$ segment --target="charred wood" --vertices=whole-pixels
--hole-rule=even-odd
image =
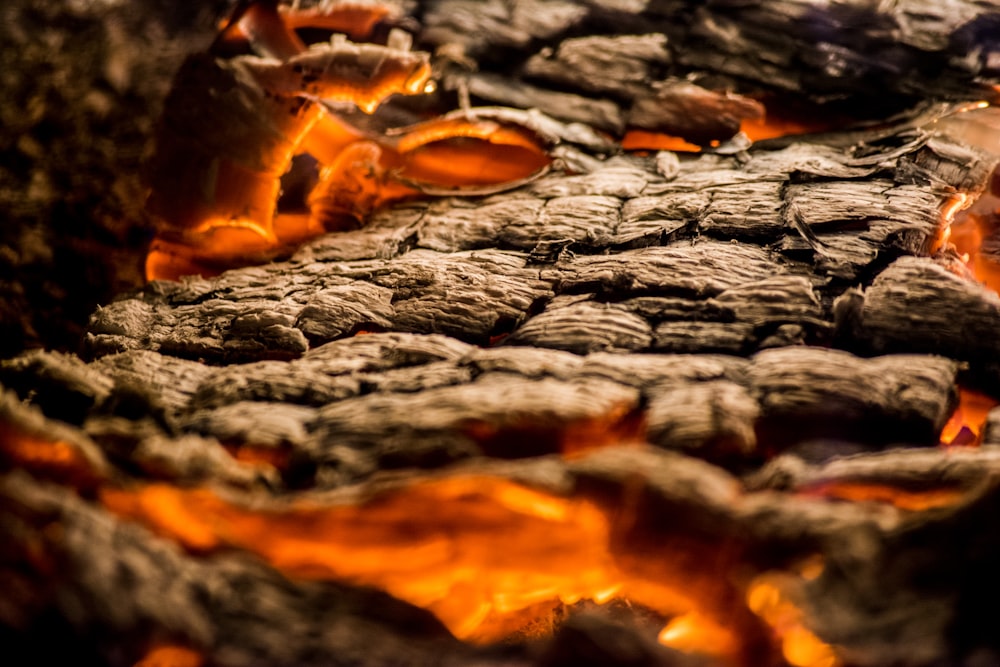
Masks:
[[[80,421],[87,432],[119,442],[115,452],[141,466],[199,470],[221,455],[218,445],[206,446],[213,453],[205,463],[183,461],[196,455],[197,439],[164,459],[168,436],[195,435],[228,445],[248,445],[287,458],[286,476],[327,487],[365,478],[385,469],[432,468],[475,457],[519,458],[646,441],[739,468],[754,464],[767,454],[823,435],[877,448],[897,443],[933,444],[955,405],[957,364],[941,357],[896,355],[864,360],[844,352],[799,346],[766,350],[746,359],[737,356],[598,353],[581,356],[542,348],[502,347],[483,350],[438,335],[370,334],[325,344],[289,362],[264,361],[218,368],[142,350],[107,356],[87,366],[70,365],[78,374],[55,386],[48,377],[34,378],[31,367],[67,363],[57,356],[34,355],[35,363],[7,362],[0,369],[3,378],[42,408],[76,392],[79,377],[93,376],[106,397]],[[155,377],[157,369],[165,369],[147,390],[155,396],[160,382],[173,382],[171,402],[161,402],[147,414],[131,414],[122,407],[138,376]],[[123,434],[121,419],[146,419]]]
[[[513,7],[498,1],[437,0],[424,8],[422,40],[468,68],[474,65],[479,71],[455,74],[450,82],[494,103],[533,106],[564,120],[582,121],[618,133],[625,126],[667,132],[700,143],[727,138],[738,132],[740,119],[760,116],[760,105],[738,95],[710,92],[712,88],[746,93],[779,92],[795,94],[819,102],[850,99],[853,107],[883,117],[887,109],[900,109],[916,99],[991,99],[998,72],[988,36],[1000,20],[997,10],[971,1],[941,6],[920,1],[875,6],[861,1],[827,6],[804,1],[719,3],[710,5],[686,1],[601,4],[588,2],[522,3]],[[567,104],[571,94],[587,100],[587,105]],[[699,108],[698,114],[686,113],[689,107]]]
[[[995,293],[973,280],[952,273],[931,259],[907,257],[896,261],[880,274],[866,290],[846,292],[837,302],[835,309],[840,328],[861,349],[875,353],[890,350],[897,352],[933,352],[969,363],[968,372],[973,382],[995,390],[998,385],[997,374],[1000,361],[997,357],[993,322],[1000,311],[1000,300]]]
[[[681,162],[665,177],[654,160],[624,156],[598,163],[592,172],[578,175],[552,174],[519,190],[478,200],[450,199],[413,204],[383,212],[365,229],[322,238],[285,262],[230,272],[216,279],[154,284],[95,312],[87,341],[92,355],[142,348],[216,363],[294,359],[326,342],[369,330],[443,334],[476,344],[489,344],[509,335],[508,342],[588,353],[606,350],[689,352],[703,349],[741,355],[786,342],[829,343],[833,333],[832,298],[878,271],[894,255],[927,253],[942,229],[941,209],[955,191],[975,196],[986,184],[994,161],[945,139],[917,133],[899,136],[855,151],[799,143],[780,150],[756,150],[739,157],[706,156]]]

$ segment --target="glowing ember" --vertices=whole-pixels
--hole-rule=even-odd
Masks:
[[[963,490],[955,488],[942,488],[918,491],[871,483],[839,481],[820,484],[808,487],[799,491],[800,495],[823,497],[855,502],[875,502],[889,504],[899,509],[909,511],[919,511],[952,505],[960,500],[965,495]]]
[[[735,630],[713,619],[722,603],[704,582],[717,574],[679,571],[670,559],[621,559],[613,552],[611,527],[606,512],[590,502],[549,495],[500,478],[473,476],[423,482],[358,503],[319,507],[303,500],[271,511],[236,506],[209,489],[184,489],[156,483],[131,490],[104,488],[100,500],[114,513],[140,521],[198,553],[234,547],[255,553],[283,571],[296,577],[341,580],[377,587],[436,614],[458,637],[477,642],[494,642],[528,626],[557,605],[589,600],[600,605],[614,598],[626,599],[669,617],[681,613],[660,633],[663,643],[734,659],[741,645]]]
[[[622,148],[626,150],[640,151],[645,150],[664,150],[678,152],[701,152],[701,147],[696,144],[691,143],[679,137],[640,130],[631,130],[626,133],[621,142]]]
[[[368,134],[337,118],[335,104],[352,104],[369,114],[394,95],[419,95],[434,91],[428,54],[410,51],[408,35],[394,31],[387,46],[349,42],[342,37],[306,49],[292,29],[316,23],[319,28],[357,33],[369,30],[386,14],[351,6],[281,15],[264,3],[243,3],[214,46],[246,38],[270,58],[192,56],[178,74],[168,101],[150,170],[152,190],[148,206],[159,230],[146,262],[147,279],[176,279],[185,274],[213,275],[233,266],[261,261],[317,235],[358,225],[380,205],[418,194],[426,188],[448,190],[520,181],[547,167],[552,162],[533,133],[510,123],[478,120],[473,116],[435,119],[386,135]],[[319,182],[307,199],[309,214],[289,215],[276,211],[282,176],[288,169],[294,156],[310,152],[320,163]]]
[[[768,623],[780,640],[784,657],[787,662],[795,667],[836,667],[841,664],[832,648],[820,640],[803,625],[803,613],[800,608],[791,602],[784,591],[793,583],[791,575],[765,574],[756,578],[749,587],[747,595],[747,602],[750,608]]]
[[[740,122],[740,131],[752,142],[787,136],[802,135],[829,131],[849,124],[851,119],[826,115],[813,110],[798,110],[794,117],[779,111],[783,103],[773,102],[770,106],[779,108],[766,110],[764,114],[756,117],[750,116],[742,118]],[[677,136],[635,129],[627,131],[621,142],[622,148],[635,151],[656,150],[666,150],[687,153],[697,153],[702,151],[702,147]]]
[[[610,587],[613,568],[608,551],[608,526],[604,515],[590,504],[551,497],[502,480],[487,478],[465,478],[426,483],[363,504],[320,508],[298,503],[278,513],[248,511],[234,506],[207,489],[185,490],[156,484],[133,491],[105,490],[100,498],[114,512],[141,520],[198,552],[232,546],[256,552],[281,570],[300,577],[341,579],[379,587],[400,598],[433,611],[458,637],[494,640],[489,624],[492,616],[519,611],[545,599],[573,600],[591,598]]]
[[[664,619],[659,641],[679,650],[714,656],[728,664],[750,665],[768,647],[757,617],[739,602],[746,591],[730,577],[740,553],[684,535],[629,537],[631,503],[626,496],[608,508],[586,497],[567,497],[533,489],[503,477],[468,475],[425,480],[364,495],[346,489],[337,495],[273,499],[268,506],[241,504],[210,488],[185,488],[161,482],[123,488],[106,477],[86,487],[113,514],[140,522],[198,555],[239,549],[256,555],[290,576],[306,579],[335,580],[375,587],[434,613],[457,637],[476,643],[495,643],[513,635],[528,636],[551,631],[562,607],[585,601],[600,605],[619,599]],[[0,439],[5,462],[48,476],[54,465],[75,471],[82,459],[71,444],[10,437]],[[200,656],[173,647],[155,648],[140,665],[186,663]],[[782,635],[786,653],[796,656],[809,647],[804,629]],[[257,446],[229,447],[236,458],[271,461]],[[819,667],[827,662],[794,662]]]
[[[963,193],[951,197],[942,207],[941,212],[941,231],[939,237],[933,245],[932,252],[936,252],[942,247],[947,244],[952,240],[953,230],[953,223],[957,214],[968,207],[972,202],[969,196]],[[966,251],[960,248],[961,253]]]
[[[280,471],[288,468],[291,454],[287,449],[249,445],[223,445],[227,452],[236,460],[250,465],[270,467]]]
[[[834,127],[833,123],[814,120],[796,119],[779,116],[775,114],[754,118],[743,119],[740,129],[752,141],[762,141],[767,139],[829,131]]]
[[[201,667],[205,662],[204,656],[197,652],[184,647],[164,645],[153,648],[139,661],[133,667]]]
[[[0,422],[0,463],[25,469],[45,478],[51,479],[81,489],[92,488],[104,480],[105,475],[98,462],[91,459],[78,447],[68,442],[60,440],[51,440],[17,429],[13,425]]]
[[[944,427],[940,436],[940,443],[946,446],[973,445],[978,444],[987,415],[999,402],[986,394],[963,388],[959,388],[959,403],[949,420]]]
[[[694,653],[702,653],[719,657],[731,656],[735,651],[734,636],[728,629],[721,627],[714,620],[694,612],[673,618],[661,631],[658,636],[658,640],[664,645],[682,651]]]

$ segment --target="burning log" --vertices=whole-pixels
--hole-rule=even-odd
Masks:
[[[919,136],[891,140],[860,157],[843,150],[805,144],[751,154],[749,160],[711,155],[682,165],[668,178],[645,158],[616,158],[583,175],[551,174],[524,189],[474,202],[454,200],[415,203],[381,213],[367,229],[340,234],[306,246],[290,261],[227,274],[214,281],[153,284],[140,294],[117,301],[95,313],[87,343],[92,354],[144,348],[181,356],[233,361],[295,358],[316,345],[359,331],[382,330],[445,334],[478,344],[510,334],[510,342],[583,352],[606,350],[692,351],[694,337],[704,341],[700,349],[744,354],[788,339],[814,343],[830,341],[832,318],[823,305],[894,254],[927,252],[944,229],[941,210],[950,198],[934,191],[980,192],[994,162],[942,139]],[[847,197],[854,202],[848,211],[830,204]],[[549,258],[552,242],[563,249]]]
[[[763,112],[761,105],[747,98],[711,92],[712,86],[745,92],[791,93],[818,102],[851,100],[843,109],[866,109],[883,118],[888,110],[901,110],[917,99],[993,99],[992,85],[1000,72],[989,35],[999,21],[995,11],[967,1],[932,8],[918,2],[881,5],[853,1],[820,7],[805,0],[711,4],[684,1],[616,3],[612,6],[584,3],[529,3],[510,8],[501,1],[478,3],[461,0],[435,0],[423,11],[424,39],[461,61],[476,63],[477,71],[457,73],[447,84],[467,86],[472,94],[494,103],[535,107],[563,120],[581,122],[617,133],[629,128],[677,135],[697,144],[728,139],[740,129],[741,120],[756,120]],[[822,125],[822,118],[809,118],[806,122]]]
[[[480,458],[446,471],[373,478],[364,485],[267,497],[216,478],[189,488],[147,482],[102,459],[63,458],[46,462],[10,446],[33,433],[64,433],[64,443],[78,453],[93,445],[87,436],[50,422],[7,397],[2,413],[9,430],[3,457],[46,479],[66,479],[65,472],[87,466],[102,483],[78,485],[82,497],[11,472],[3,477],[3,531],[9,536],[4,575],[19,593],[4,606],[6,624],[41,632],[47,621],[38,612],[55,606],[78,631],[92,633],[98,650],[109,640],[126,662],[151,645],[171,643],[190,647],[221,664],[295,660],[311,664],[316,655],[356,655],[361,664],[425,664],[429,653],[460,665],[482,651],[456,642],[433,618],[389,597],[356,586],[375,585],[420,606],[428,606],[459,635],[486,638],[548,614],[520,584],[556,586],[565,605],[606,588],[673,620],[663,632],[667,639],[693,615],[726,640],[714,649],[748,664],[771,664],[765,600],[791,594],[805,608],[818,607],[810,623],[846,646],[854,664],[882,664],[904,656],[931,659],[947,651],[982,646],[985,636],[965,634],[971,644],[950,642],[965,605],[952,605],[955,593],[972,602],[982,585],[994,586],[995,574],[963,584],[957,568],[940,568],[950,550],[928,552],[929,538],[976,542],[984,563],[996,552],[975,522],[997,502],[993,479],[997,462],[992,448],[953,457],[940,450],[889,452],[836,462],[814,470],[771,464],[758,479],[787,480],[767,484],[793,493],[762,492],[760,480],[742,492],[737,479],[700,461],[664,452],[614,447],[574,461],[532,458],[510,463]],[[455,585],[463,570],[454,559],[474,558],[495,599],[485,619],[474,612],[478,591]],[[819,574],[775,576],[769,571],[794,569],[818,555],[823,559]],[[863,483],[876,490],[865,502],[830,502]],[[785,627],[782,651],[795,655],[808,634]],[[221,552],[222,547],[258,552],[270,566]],[[185,547],[185,555],[176,546],[114,516],[136,520]],[[540,649],[528,643],[519,648],[524,664],[535,664]],[[129,614],[107,602],[127,591]],[[379,653],[357,642],[359,637],[379,637]],[[925,482],[934,470],[943,473],[932,495]],[[292,627],[312,639],[287,643]],[[884,639],[913,632],[905,646]],[[571,558],[575,571],[567,580],[562,558]],[[416,564],[393,555],[425,553]],[[444,551],[430,547],[442,538],[452,545]],[[354,581],[354,586],[328,584],[331,579]],[[865,596],[852,589],[864,580]],[[516,542],[520,550],[496,549]],[[906,490],[919,479],[919,491]]]
[[[932,261],[913,257],[899,259],[880,274],[866,291],[845,293],[836,307],[841,324],[864,349],[876,352],[891,349],[895,351],[933,351],[969,362],[969,375],[979,384],[995,390],[997,386],[997,363],[993,323],[1000,308],[1000,302],[995,292],[977,283],[958,277]]]
[[[967,102],[993,96],[998,72],[988,39],[997,12],[958,1],[940,22],[916,6],[847,3],[822,11],[807,3],[594,3],[498,4],[437,0],[418,9],[417,54],[396,33],[382,46],[346,42],[304,52],[292,30],[334,20],[330,7],[279,16],[276,3],[242,3],[193,80],[237,82],[239,117],[291,127],[275,145],[160,145],[155,213],[166,217],[150,266],[171,277],[218,255],[188,256],[187,234],[282,236],[272,217],[285,163],[303,145],[331,170],[307,199],[314,216],[361,211],[358,228],[318,238],[267,264],[179,282],[154,281],[93,313],[83,359],[40,351],[0,363],[0,578],[11,593],[0,605],[0,622],[13,645],[65,660],[52,638],[71,638],[97,664],[281,664],[742,665],[937,664],[996,658],[1000,646],[978,609],[1000,586],[994,567],[1000,544],[982,528],[997,510],[996,414],[987,422],[979,450],[935,448],[960,396],[959,376],[995,390],[997,297],[971,280],[947,238],[956,211],[986,191],[998,159],[938,129]],[[739,133],[788,95],[823,117],[798,121],[798,129],[833,129],[847,103],[866,106],[877,126],[750,145]],[[380,113],[368,121],[316,99],[311,69],[316,60],[346,66],[350,96],[323,70],[328,92]],[[541,109],[466,110],[404,129],[395,126],[451,106],[453,95]],[[415,28],[402,13],[351,8],[351,40],[374,34],[380,20]],[[304,143],[321,118],[340,120],[360,144]],[[210,175],[223,223],[206,220],[189,186]],[[215,120],[173,100],[166,137],[184,120],[213,128]],[[623,153],[619,147],[667,144],[682,137],[696,154]],[[259,190],[235,164],[247,156],[270,158]],[[421,95],[407,102],[383,99],[388,88]],[[408,201],[367,214],[369,203],[403,198]],[[234,55],[247,42],[265,57]],[[445,91],[431,97],[431,73]]]

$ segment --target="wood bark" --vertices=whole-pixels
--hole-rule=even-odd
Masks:
[[[995,7],[976,2],[936,3],[917,0],[882,5],[853,1],[821,6],[806,0],[701,3],[684,0],[605,3],[536,1],[512,5],[496,1],[438,0],[427,4],[422,15],[424,40],[462,62],[476,63],[478,71],[456,74],[449,83],[466,85],[472,94],[493,103],[536,107],[562,120],[582,122],[619,134],[627,127],[677,134],[697,143],[728,138],[738,130],[740,118],[758,116],[761,107],[749,99],[712,92],[712,88],[746,93],[783,92],[820,102],[849,99],[853,114],[884,116],[887,109],[902,109],[916,99],[971,99],[995,94],[987,88],[1000,75],[989,36],[1000,20]]]
[[[1000,309],[1000,301],[995,292],[975,282],[951,272],[944,267],[924,258],[900,258],[877,276],[870,287],[863,291],[850,291],[839,299],[835,307],[842,330],[856,341],[860,348],[874,352],[891,350],[902,352],[930,351],[968,362],[968,376],[972,382],[994,391],[997,387],[997,358],[994,321]]]
[[[1000,544],[988,528],[998,509],[997,414],[990,415],[981,450],[948,452],[932,447],[956,403],[957,377],[1000,391],[1000,362],[992,338],[1000,317],[997,297],[955,271],[955,257],[935,250],[953,196],[978,197],[990,180],[997,159],[927,128],[943,107],[930,104],[875,129],[747,146],[731,135],[772,96],[835,115],[850,106],[875,119],[910,108],[917,97],[953,102],[978,99],[1000,80],[991,40],[1000,15],[982,3],[867,3],[623,1],[614,3],[435,0],[420,6],[418,43],[434,49],[445,94],[423,104],[448,104],[455,89],[491,102],[538,108],[564,123],[582,123],[619,137],[630,128],[671,133],[705,145],[701,155],[620,155],[613,143],[579,127],[561,126],[560,168],[518,189],[488,197],[426,199],[380,211],[364,228],[317,239],[283,261],[178,283],[155,282],[99,308],[90,321],[84,357],[36,351],[0,363],[0,581],[9,593],[0,606],[4,642],[62,663],[83,653],[91,664],[131,665],[153,644],[174,643],[200,651],[209,665],[308,664],[484,664],[539,665],[663,665],[713,664],[660,647],[642,609],[595,613],[584,604],[554,604],[553,615],[570,617],[552,639],[534,643],[515,633],[507,646],[476,647],[456,639],[430,612],[341,576],[298,576],[233,538],[196,547],[115,514],[104,494],[150,487],[213,493],[241,516],[286,519],[302,503],[320,512],[402,500],[409,510],[390,527],[397,538],[438,531],[453,554],[470,532],[488,536],[490,553],[514,552],[506,524],[480,524],[466,506],[412,493],[444,479],[496,480],[596,508],[611,524],[607,548],[620,571],[696,594],[701,611],[740,631],[737,659],[747,665],[783,664],[771,631],[744,601],[752,581],[768,576],[803,612],[806,626],[852,665],[947,664],[1000,660],[1000,643],[980,609],[1000,594]],[[819,557],[825,566],[815,579],[796,575],[802,562]],[[42,122],[15,149],[31,158]],[[24,195],[29,203],[52,202],[47,189]],[[110,59],[105,78],[127,97]],[[133,164],[126,159],[120,178],[131,193]],[[269,462],[256,466],[239,458],[248,452]],[[145,142],[144,115],[131,148]]]
[[[477,100],[538,108],[558,118],[620,133],[630,124],[667,130],[697,139],[730,137],[740,117],[760,112],[756,103],[717,91],[752,94],[784,91],[815,100],[842,99],[848,111],[877,119],[918,99],[982,99],[999,80],[991,37],[999,16],[991,5],[965,0],[943,4],[914,0],[880,5],[854,0],[819,9],[805,0],[774,2],[521,2],[442,0],[418,6],[418,44],[440,53],[442,60],[462,63],[451,74],[437,73],[445,87],[465,85]],[[143,205],[142,163],[173,72],[187,53],[205,48],[229,3],[219,0],[191,5],[147,0],[125,6],[108,1],[37,8],[33,2],[6,2],[0,29],[7,101],[0,108],[7,132],[0,142],[4,187],[0,192],[3,213],[0,352],[7,357],[26,347],[53,347],[75,351],[92,308],[140,282],[141,254],[149,231]],[[434,103],[453,108],[452,94]]]
[[[776,579],[811,615],[811,626],[824,638],[844,646],[854,664],[875,665],[907,660],[920,664],[999,649],[976,605],[1000,583],[992,566],[1000,546],[981,525],[996,510],[998,458],[995,446],[951,454],[939,449],[893,451],[811,466],[794,457],[779,458],[745,484],[722,470],[687,456],[657,450],[614,447],[571,461],[555,457],[506,462],[480,458],[442,472],[388,477],[324,493],[308,492],[310,508],[328,508],[400,497],[421,482],[471,476],[509,480],[560,497],[589,500],[617,516],[621,529],[612,537],[611,550],[627,573],[705,590],[704,607],[731,613],[734,593],[719,572],[766,573],[818,554],[824,558],[824,571],[817,579]],[[495,649],[474,649],[454,641],[431,616],[380,593],[347,585],[289,579],[256,560],[222,553],[191,554],[139,527],[114,518],[79,495],[41,480],[58,478],[37,462],[28,465],[36,480],[21,472],[5,473],[0,484],[0,529],[6,537],[2,572],[15,591],[3,608],[5,624],[40,633],[53,620],[42,612],[55,610],[78,632],[86,632],[112,664],[128,664],[152,641],[172,641],[206,652],[213,664],[235,665],[267,663],[340,664],[458,664],[489,659]],[[915,511],[862,502],[834,502],[808,493],[815,485],[862,481],[920,490],[958,489],[960,498],[935,510]],[[7,395],[1,405],[5,424],[21,433],[58,434],[79,451],[99,442],[72,427],[53,422]],[[213,475],[208,478],[240,511],[265,514],[289,508],[289,496],[268,496]],[[104,443],[92,451],[91,471],[116,485],[137,483],[132,465]],[[563,637],[547,652],[525,645],[504,650],[512,664],[572,664],[554,661]],[[447,521],[458,510],[443,502],[410,514],[409,531]],[[768,663],[766,643],[754,643],[754,619],[729,617],[741,625],[748,664]],[[685,664],[651,648],[641,664]],[[162,479],[190,483],[196,478],[167,473]],[[635,557],[651,550],[671,557],[646,560]],[[626,664],[624,654],[612,654],[613,664]],[[460,520],[450,539],[462,540]],[[293,627],[303,640],[286,641]],[[961,549],[939,549],[942,540]]]
[[[875,144],[866,155],[820,145],[798,144],[777,151],[753,151],[742,157],[707,156],[682,162],[669,178],[659,172],[654,159],[622,156],[597,164],[592,172],[578,175],[552,174],[524,188],[479,200],[449,199],[411,204],[381,213],[367,229],[326,237],[304,247],[290,261],[231,272],[213,280],[154,284],[95,312],[87,342],[91,355],[141,348],[216,362],[295,358],[326,342],[363,330],[439,333],[480,345],[507,336],[507,343],[575,351],[715,351],[739,355],[784,342],[829,343],[835,328],[829,303],[846,289],[866,280],[896,255],[926,252],[942,229],[941,209],[954,190],[976,195],[987,181],[994,160],[943,138],[917,133]]]

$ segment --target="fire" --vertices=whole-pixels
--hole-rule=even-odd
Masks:
[[[101,466],[101,462],[90,457],[79,447],[65,440],[54,440],[28,432],[11,424],[0,421],[0,464],[23,468],[43,477],[80,489],[90,489],[101,483],[105,478],[105,472]]]
[[[691,612],[672,619],[661,631],[658,636],[658,641],[664,645],[682,651],[692,653],[701,653],[721,657],[733,654],[736,649],[734,636],[730,630],[721,626],[712,619],[695,612]]]
[[[838,117],[813,109],[792,109],[790,114],[787,101],[770,101],[765,106],[763,115],[743,117],[740,122],[740,131],[752,142],[775,138],[824,132],[848,125],[852,121],[845,117]],[[680,137],[642,130],[632,129],[627,131],[621,142],[622,148],[626,150],[642,151],[649,150],[665,150],[686,153],[699,153],[703,148]],[[717,146],[720,142],[715,142],[711,145]]]
[[[808,487],[799,491],[800,495],[825,497],[854,502],[876,502],[888,504],[905,511],[922,511],[951,505],[961,500],[965,494],[963,490],[949,487],[916,491],[880,484],[859,482],[840,481],[820,484]]]
[[[394,95],[423,95],[434,91],[429,54],[410,50],[411,37],[401,31],[391,32],[386,46],[346,40],[343,31],[362,38],[387,14],[364,6],[340,5],[280,14],[272,3],[239,3],[210,52],[190,57],[175,78],[149,167],[151,192],[147,207],[158,231],[145,264],[147,279],[175,279],[188,274],[214,275],[230,267],[269,260],[318,234],[355,227],[380,206],[429,191],[462,194],[460,190],[516,184],[549,167],[552,161],[538,135],[517,123],[477,118],[473,112],[436,118],[390,132],[365,131],[349,124],[339,113],[337,104],[352,104],[369,115]],[[302,205],[307,211],[278,211],[278,199],[294,156],[309,153],[319,164],[318,181]],[[329,42],[306,47],[293,29],[308,26],[340,33]],[[267,58],[219,55],[223,47],[246,39]]]
[[[139,661],[133,667],[201,667],[205,662],[204,656],[194,650],[179,646],[167,645],[161,645],[153,648]]]
[[[621,144],[623,149],[632,151],[655,150],[696,153],[702,150],[700,146],[689,142],[680,137],[641,130],[629,130],[622,139]]]
[[[962,259],[973,276],[988,288],[996,292],[1000,291],[1000,265],[991,255],[981,252],[985,240],[996,235],[996,216],[1000,209],[1000,170],[994,169],[989,190],[975,200],[968,195],[955,195],[942,210],[942,235],[938,247],[950,244]],[[986,102],[975,102],[963,106],[935,123],[942,132],[960,138],[967,143],[987,152],[995,158],[1000,156],[1000,143],[997,139],[997,131],[1000,126],[1000,110]]]
[[[947,446],[973,445],[978,443],[982,435],[983,426],[990,411],[1000,403],[991,396],[965,388],[959,388],[959,403],[949,420],[945,425],[940,436],[941,444]]]
[[[274,566],[294,576],[346,580],[381,588],[400,598],[433,611],[459,637],[488,641],[496,638],[490,627],[500,616],[517,612],[545,600],[573,601],[598,597],[614,586],[614,567],[608,552],[609,528],[605,515],[592,504],[553,497],[504,480],[482,477],[466,477],[425,483],[357,505],[318,507],[302,501],[277,512],[255,512],[234,506],[209,489],[181,489],[167,485],[150,485],[131,491],[110,488],[101,492],[102,503],[120,515],[141,520],[196,552],[236,546],[259,554]]]
[[[517,635],[524,637],[550,631],[565,607],[584,602],[600,605],[619,599],[662,618],[659,642],[679,650],[708,655],[732,665],[753,665],[767,640],[751,608],[740,602],[745,590],[730,578],[740,553],[718,544],[681,536],[632,535],[628,497],[608,505],[586,496],[566,496],[539,490],[503,477],[470,474],[430,479],[363,492],[349,488],[326,496],[304,494],[282,501],[274,498],[268,506],[242,503],[221,490],[156,483],[127,485],[107,474],[80,487],[116,516],[139,522],[197,555],[238,549],[256,555],[289,576],[306,579],[334,580],[375,587],[434,613],[457,637],[476,643],[493,643]],[[90,460],[70,442],[50,442],[20,434],[0,439],[4,462],[59,482]],[[175,647],[158,647],[138,664],[145,666],[197,664],[200,655]],[[226,448],[238,458],[271,461],[253,446]],[[825,663],[799,663],[818,667]]]
[[[750,608],[769,624],[781,642],[782,653],[786,661],[794,667],[837,667],[841,664],[832,647],[823,642],[804,626],[804,612],[789,599],[784,590],[791,587],[793,575],[769,574],[758,576],[751,584],[747,593],[747,602]]]
[[[462,424],[462,430],[476,441],[486,455],[501,458],[511,458],[529,454],[548,453],[558,453],[567,459],[577,458],[589,452],[603,448],[640,446],[645,444],[646,423],[643,414],[639,413],[631,403],[624,402],[612,406],[605,412],[595,416],[557,423],[541,422],[529,420],[518,423],[499,426],[494,423],[471,421]]]
[[[160,483],[129,489],[102,488],[99,499],[112,513],[142,522],[199,554],[236,547],[256,554],[289,575],[304,578],[341,580],[380,588],[401,599],[434,612],[458,637],[475,642],[494,642],[531,626],[557,607],[587,600],[600,605],[617,598],[641,605],[671,619],[659,636],[664,644],[736,661],[740,647],[739,629],[715,617],[723,603],[705,582],[722,574],[713,572],[693,573],[671,563],[671,557],[632,558],[618,555],[609,513],[590,501],[552,495],[504,479],[486,476],[462,476],[421,482],[357,502],[321,506],[302,499],[269,511],[238,506],[209,488],[184,489]]]
[[[289,466],[291,454],[288,449],[248,445],[223,445],[224,449],[236,460],[252,466],[266,466],[281,471],[286,470]]]

